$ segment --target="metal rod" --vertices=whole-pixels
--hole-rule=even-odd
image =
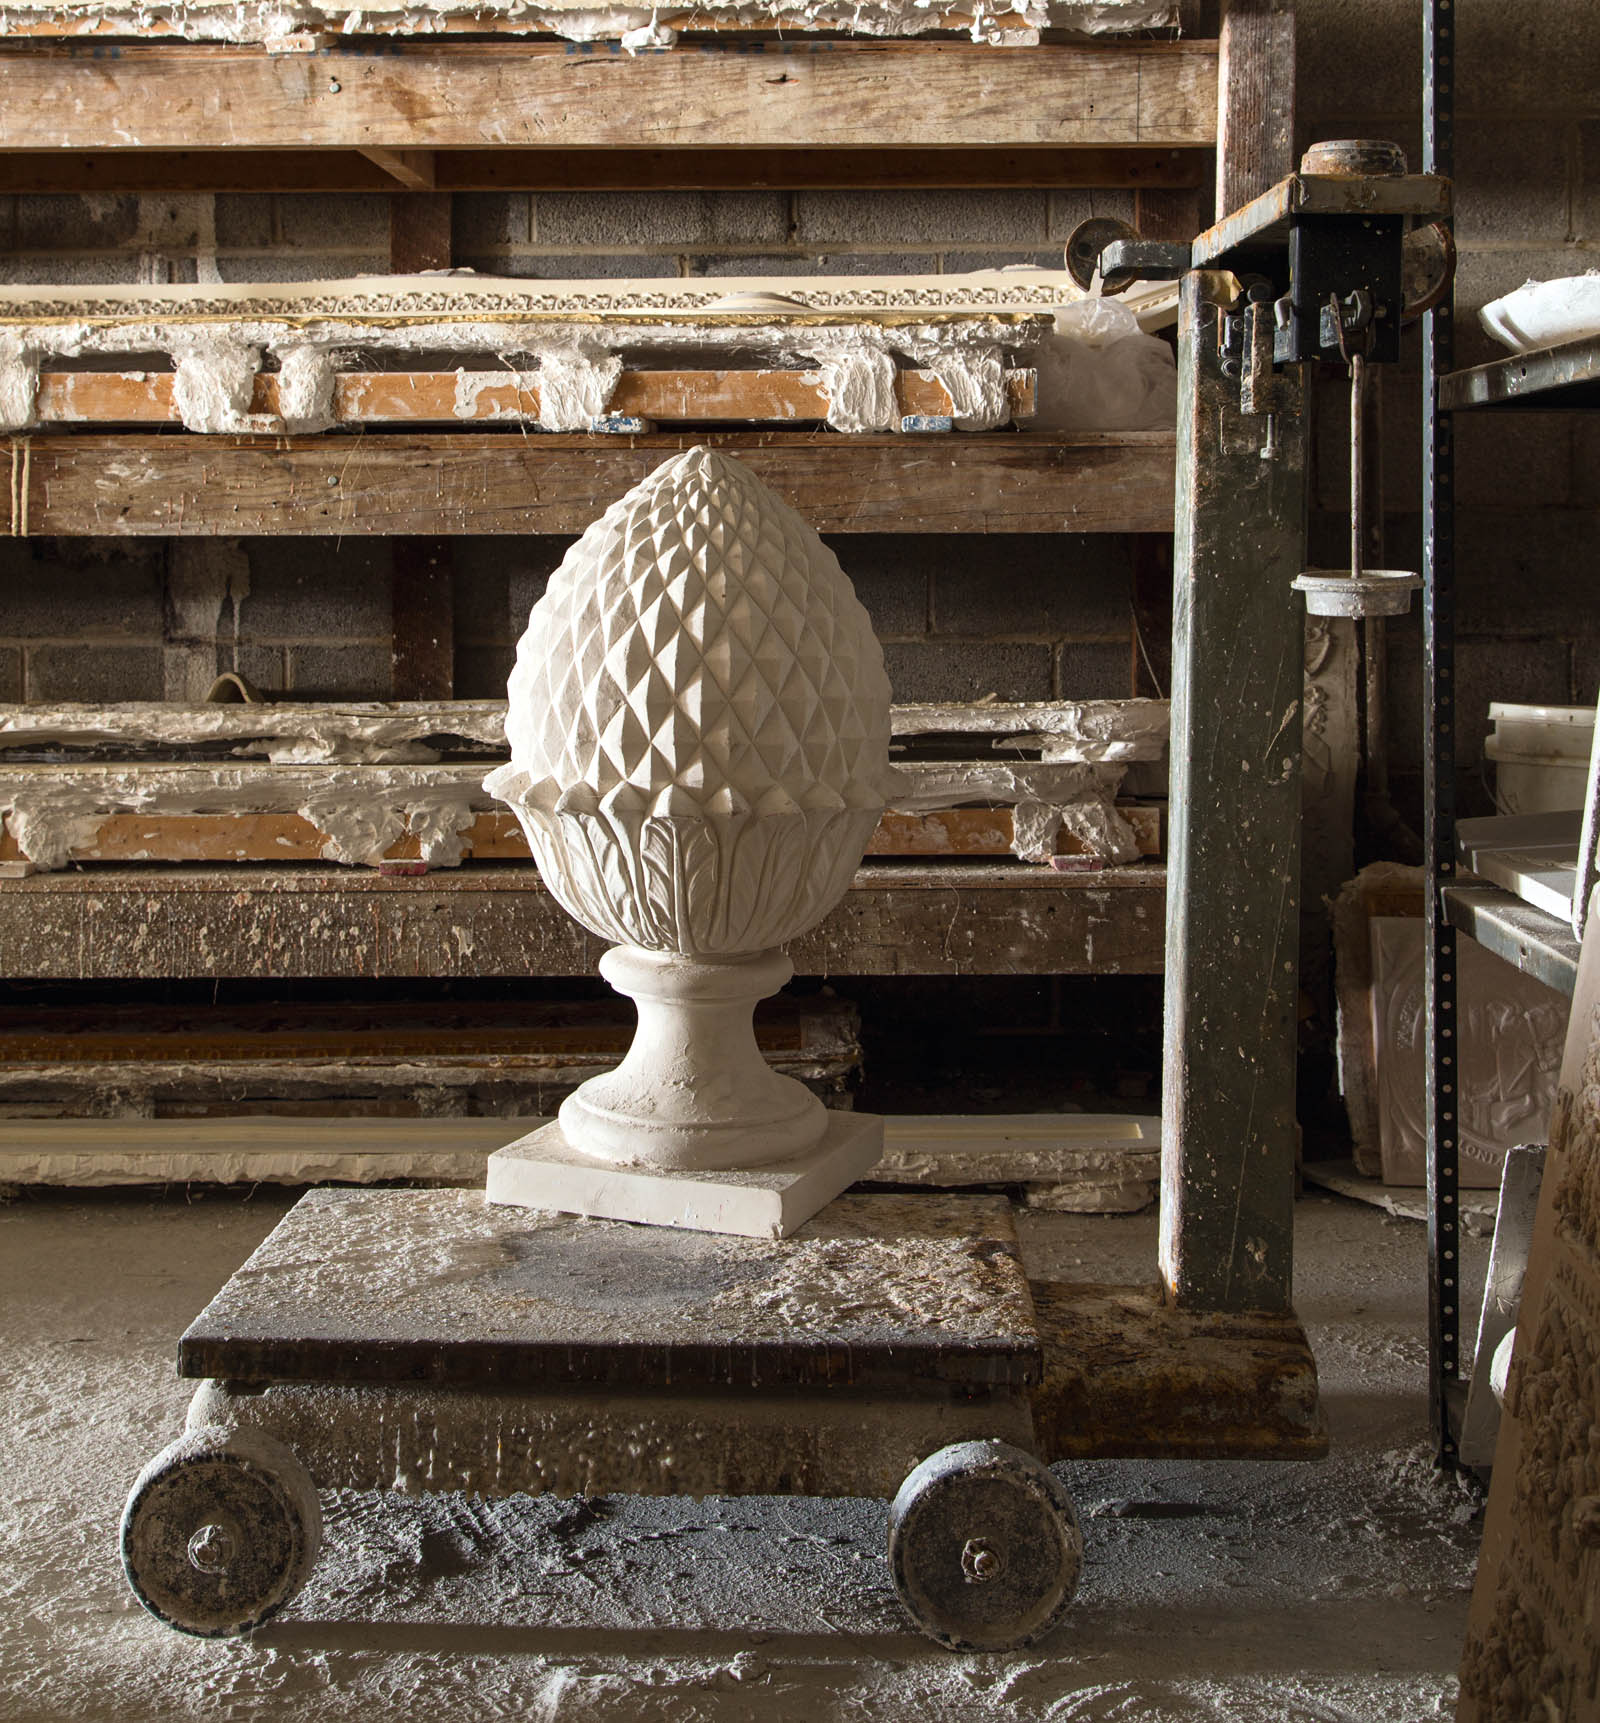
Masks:
[[[1352,580],[1360,580],[1363,564],[1364,482],[1364,419],[1363,406],[1365,371],[1365,361],[1361,352],[1352,352],[1349,360],[1350,380],[1350,563]]]
[[[1365,689],[1364,740],[1367,800],[1370,808],[1374,798],[1388,801],[1390,790],[1387,726],[1387,617],[1370,615],[1363,620]],[[1386,567],[1384,475],[1382,457],[1384,425],[1384,376],[1380,370],[1373,388],[1367,390],[1363,416],[1367,437],[1363,463],[1363,504],[1368,516],[1365,548],[1373,566]]]

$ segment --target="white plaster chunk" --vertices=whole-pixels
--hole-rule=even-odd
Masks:
[[[897,428],[901,416],[895,389],[896,366],[890,353],[856,344],[821,357],[817,377],[828,396],[827,424],[840,432],[873,432]]]
[[[420,803],[408,803],[405,809],[406,830],[418,838],[420,859],[429,866],[452,867],[459,865],[465,850],[464,835],[472,827],[477,814],[466,799],[445,799]]]
[[[91,845],[102,821],[99,817],[85,812],[71,798],[44,793],[36,796],[13,798],[4,808],[4,824],[25,858],[41,871],[56,871],[66,866],[73,851]]]
[[[0,432],[9,433],[26,429],[34,423],[39,375],[40,349],[16,329],[0,328]]]
[[[679,36],[676,30],[664,25],[653,15],[649,24],[626,30],[620,35],[620,45],[625,52],[631,55],[647,50],[660,50],[674,46]]]
[[[484,786],[514,807],[550,891],[587,928],[617,942],[601,971],[640,1005],[639,1031],[621,1067],[584,1085],[564,1103],[560,1119],[570,1146],[602,1163],[696,1169],[753,1168],[808,1152],[827,1128],[825,1110],[801,1085],[771,1073],[754,1042],[749,1012],[793,972],[775,948],[817,923],[848,887],[892,786],[888,676],[867,615],[832,552],[789,506],[735,459],[697,447],[666,463],[611,507],[569,551],[531,615],[510,682],[506,731],[513,757]]]
[[[307,345],[288,348],[281,354],[278,378],[278,404],[284,430],[290,434],[314,434],[331,428],[336,422],[335,402],[336,380],[339,369],[350,361],[350,354]]]
[[[273,433],[283,428],[275,416],[252,412],[253,387],[261,365],[261,349],[238,340],[231,331],[190,331],[171,343],[175,371],[173,397],[184,427],[192,432]]]
[[[964,353],[946,354],[933,361],[931,368],[951,397],[953,421],[958,429],[966,431],[985,431],[1008,423],[1011,415],[1006,393],[1003,360],[998,350],[990,348]]]
[[[405,815],[391,804],[356,799],[334,793],[311,796],[295,810],[324,837],[323,859],[348,865],[376,865],[403,834],[406,824]]]
[[[1062,828],[1079,840],[1089,855],[1123,864],[1137,860],[1140,853],[1136,832],[1108,800],[1070,804],[1060,809]]]
[[[543,355],[537,375],[539,390],[539,424],[550,432],[587,432],[595,420],[605,416],[623,367],[620,356],[599,350],[578,350],[569,352],[550,352]]]

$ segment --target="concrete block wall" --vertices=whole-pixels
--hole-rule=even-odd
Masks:
[[[1458,755],[1462,812],[1490,811],[1482,752],[1490,699],[1566,704],[1595,701],[1600,667],[1600,420],[1576,414],[1476,415],[1457,415]],[[1553,279],[1600,267],[1600,14],[1589,0],[1456,0],[1457,67],[1456,236],[1461,258],[1456,287],[1457,365],[1466,367],[1504,355],[1478,324],[1478,308],[1530,278]],[[1408,0],[1299,0],[1299,127],[1303,138],[1380,135],[1403,143],[1414,167],[1421,167],[1421,7]],[[1414,337],[1405,364],[1383,373],[1387,561],[1391,566],[1421,568],[1421,383]],[[1346,559],[1348,402],[1337,377],[1329,374],[1320,386],[1312,525],[1312,562],[1339,567]],[[1421,818],[1421,620],[1414,614],[1390,626],[1390,752],[1396,798],[1414,821]]]
[[[905,701],[1124,696],[1131,687],[1129,551],[1125,540],[1099,538],[842,535],[829,540],[870,613],[884,648],[896,697]],[[455,542],[456,688],[463,699],[501,694],[526,616],[570,540],[475,538]]]
[[[815,192],[736,191],[460,193],[453,200],[456,263],[483,273],[542,279],[954,272],[1018,262],[1059,267],[1065,240],[1079,221],[1095,214],[1132,219],[1132,195],[1118,192],[983,191]],[[0,195],[0,281],[19,284],[298,280],[386,272],[389,266],[389,198],[383,194],[302,194]]]

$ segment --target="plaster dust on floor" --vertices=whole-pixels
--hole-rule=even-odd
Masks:
[[[1079,1723],[1400,1723],[1450,1716],[1478,1535],[1471,1494],[1433,1471],[1426,1434],[1424,1229],[1339,1197],[1309,1194],[1297,1207],[1297,1302],[1317,1355],[1333,1448],[1325,1463],[1088,1462],[1058,1468],[1076,1500],[1088,1547],[1085,1580],[1062,1626],[1038,1646],[1010,1654],[951,1655],[906,1628],[882,1555],[887,1506],[868,1500],[410,1497],[349,1492],[325,1495],[326,1543],[311,1582],[288,1612],[246,1642],[196,1641],[161,1627],[131,1600],[116,1555],[121,1501],[142,1464],[180,1432],[189,1391],[172,1372],[176,1337],[283,1214],[296,1192],[193,1187],[162,1192],[22,1193],[0,1210],[0,1305],[7,1317],[0,1377],[0,1717],[11,1723],[295,1718],[297,1723],[394,1717],[663,1720],[1008,1719]],[[1029,1272],[1072,1279],[1146,1279],[1155,1256],[1155,1217],[1019,1213]],[[1467,1307],[1481,1284],[1487,1242],[1464,1240]]]

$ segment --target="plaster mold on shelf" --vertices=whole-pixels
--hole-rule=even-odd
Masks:
[[[107,320],[146,324],[198,319],[267,320],[306,326],[322,321],[425,326],[429,320],[498,327],[502,340],[508,324],[567,318],[657,319],[657,331],[678,319],[732,330],[781,324],[815,327],[881,320],[884,328],[989,316],[1038,338],[1054,331],[1056,307],[1085,297],[1064,270],[1004,268],[945,275],[784,277],[782,295],[774,294],[772,277],[728,277],[702,285],[658,278],[551,281],[470,274],[356,277],[308,282],[94,286],[75,291],[51,286],[0,286],[0,314],[8,323],[35,320],[82,328]],[[1123,296],[1144,323],[1174,301],[1170,284],[1146,284]]]
[[[1037,702],[985,702],[968,705],[909,703],[896,705],[892,712],[893,733],[896,739],[941,734],[988,735],[995,738],[994,747],[1049,747],[1052,761],[1106,762],[1162,759],[1170,730],[1170,702],[1142,697]]]
[[[730,1174],[728,1231],[749,1174],[771,1166],[786,1180],[827,1165],[812,1211],[877,1160],[882,1132],[826,1137],[827,1119],[815,1096],[771,1071],[753,1042],[751,1008],[793,973],[777,946],[817,924],[847,888],[891,792],[889,682],[870,622],[838,562],[811,527],[739,462],[699,446],[664,464],[611,507],[570,550],[531,614],[510,683],[507,733],[513,756],[484,786],[515,810],[548,888],[581,924],[618,944],[601,961],[602,974],[639,1003],[639,1031],[621,1068],[586,1084],[564,1103],[559,1121],[491,1162],[490,1200],[566,1203],[581,1182],[589,1212],[608,1199],[572,1163]],[[639,1213],[636,1179],[621,1180],[632,1217],[683,1225],[684,1204],[664,1179],[658,1213]]]

